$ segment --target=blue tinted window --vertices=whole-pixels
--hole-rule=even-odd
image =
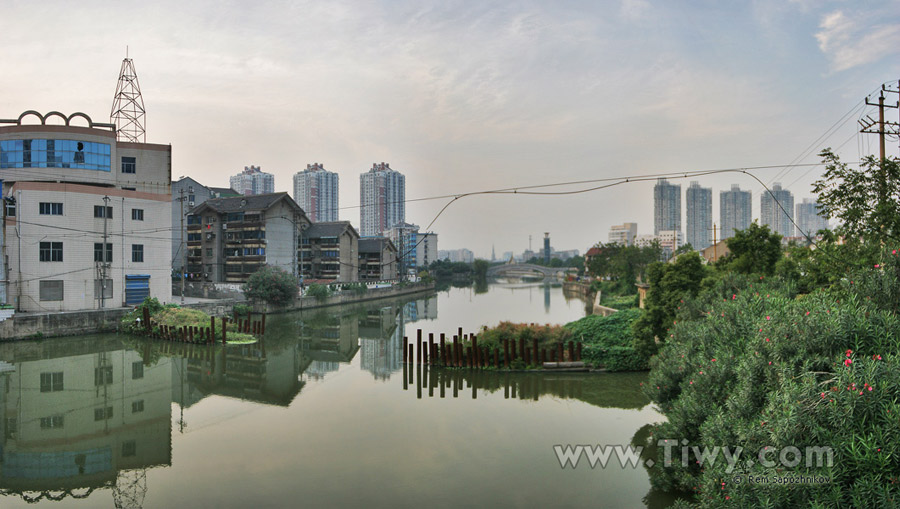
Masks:
[[[32,167],[49,168],[78,168],[110,172],[109,156],[110,152],[110,145],[96,142],[81,142],[74,140],[60,140],[30,139],[28,140],[6,140],[0,141],[0,168],[28,168]]]

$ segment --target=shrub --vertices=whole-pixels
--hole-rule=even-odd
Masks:
[[[290,303],[296,297],[299,284],[297,278],[280,267],[264,266],[252,274],[243,286],[244,294],[252,300],[263,302],[277,306],[281,306]]]
[[[583,358],[598,367],[602,367],[609,371],[634,371],[647,370],[649,366],[645,356],[639,354],[633,347],[632,330],[632,325],[642,313],[637,309],[629,309],[616,312],[609,316],[591,315],[570,323],[564,327],[572,331],[573,339],[584,342]]]
[[[896,505],[900,492],[896,473],[900,471],[900,435],[897,431],[900,385],[900,266],[892,253],[885,264],[852,274],[835,287],[798,297],[794,286],[773,278],[727,277],[700,297],[685,303],[672,326],[666,342],[652,362],[651,375],[644,389],[668,420],[653,427],[654,439],[688,440],[689,446],[743,448],[743,457],[755,459],[761,448],[832,447],[834,465],[801,462],[793,468],[778,464],[778,470],[740,461],[732,473],[724,460],[700,465],[692,461],[649,470],[654,488],[695,492],[698,505],[715,507],[729,502],[742,507],[885,507]],[[789,486],[733,484],[725,481],[740,475],[790,475],[829,477],[829,485],[797,484]],[[657,460],[664,460],[662,447]]]
[[[314,283],[310,284],[306,291],[305,295],[310,297],[314,297],[318,300],[323,300],[331,295],[331,290],[327,286]]]

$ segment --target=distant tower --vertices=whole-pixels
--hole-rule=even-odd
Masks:
[[[132,59],[126,57],[122,63],[116,91],[111,111],[110,122],[116,126],[117,140],[122,141],[140,143],[146,143],[145,122],[145,109],[137,76]]]
[[[544,243],[544,250],[543,257],[545,263],[549,263],[550,259],[550,243],[549,232],[545,232]]]
[[[492,244],[492,249],[491,262],[495,262],[496,261],[495,248]]]

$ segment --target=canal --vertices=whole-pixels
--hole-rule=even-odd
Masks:
[[[269,316],[265,340],[259,344],[223,347],[160,342],[109,334],[0,344],[0,507],[52,506],[67,507],[339,507],[474,506],[663,507],[671,500],[651,491],[646,470],[641,464],[622,467],[614,457],[606,467],[590,468],[584,457],[577,468],[561,468],[554,445],[628,445],[646,433],[647,424],[661,420],[639,389],[647,374],[553,374],[404,370],[400,349],[404,335],[451,332],[462,326],[467,333],[501,321],[563,324],[585,315],[585,302],[564,297],[561,286],[541,283],[497,283],[478,293],[472,288],[452,288],[427,298]]]

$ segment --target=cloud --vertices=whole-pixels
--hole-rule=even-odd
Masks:
[[[832,70],[839,72],[858,66],[874,62],[900,51],[900,24],[885,24],[866,26],[859,22],[859,17],[852,18],[845,15],[842,11],[838,10],[825,15],[820,23],[819,30],[815,36],[818,42],[820,50],[829,58]]]
[[[645,15],[650,11],[652,7],[649,1],[645,0],[622,0],[620,8],[620,16],[625,19],[631,21],[638,21],[644,18]]]

